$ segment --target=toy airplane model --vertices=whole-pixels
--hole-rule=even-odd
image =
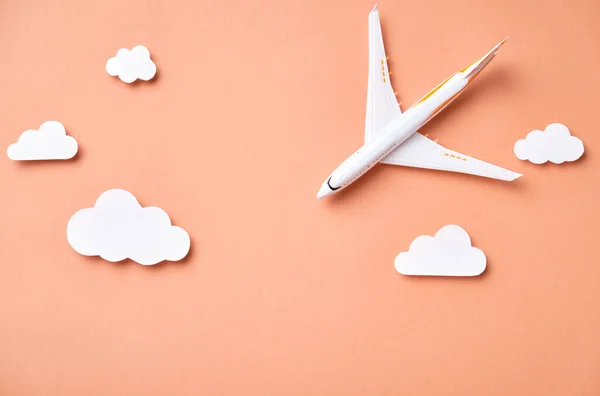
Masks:
[[[323,184],[318,192],[317,197],[322,198],[344,189],[378,163],[458,172],[508,181],[518,178],[520,174],[445,148],[416,131],[423,126],[456,98],[492,60],[505,40],[499,43],[483,57],[451,76],[428,93],[403,113],[400,108],[390,82],[377,5],[376,5],[369,15],[369,68],[367,106],[365,132],[365,144],[335,169]]]

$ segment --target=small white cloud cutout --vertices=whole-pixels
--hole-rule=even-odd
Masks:
[[[23,132],[16,143],[10,145],[7,150],[8,157],[12,160],[63,160],[73,158],[78,150],[78,145],[76,140],[72,137],[66,135],[66,131],[63,125],[57,121],[47,121],[42,124],[39,130],[27,130]]]
[[[168,214],[163,210],[157,207],[142,207],[130,192],[119,189],[113,189],[105,192],[98,198],[93,208],[86,208],[78,211],[70,219],[67,226],[67,240],[76,252],[86,256],[98,256],[110,262],[117,262],[128,258],[140,264],[147,265],[153,265],[165,260],[176,261],[183,259],[188,253],[190,248],[190,237],[184,229],[172,225]]]
[[[112,76],[117,76],[124,82],[131,83],[139,79],[146,81],[150,80],[155,76],[157,69],[155,63],[151,60],[149,51],[144,45],[139,45],[130,50],[125,48],[119,49],[116,56],[109,59],[106,64],[106,71]]]
[[[574,161],[580,158],[584,152],[584,147],[582,141],[578,138],[571,135],[569,130],[565,125],[558,123],[554,123],[547,126],[544,131],[536,130],[530,132],[525,139],[521,139],[517,141],[514,147],[514,154],[521,160],[528,160],[535,164],[542,164],[548,161],[557,164]]]
[[[472,247],[470,237],[464,229],[456,225],[447,225],[440,229],[434,237],[426,235],[417,237],[411,244],[408,252],[402,252],[395,259],[395,267],[398,272],[404,275],[439,276],[476,276],[482,274],[486,267],[486,257],[482,250]]]

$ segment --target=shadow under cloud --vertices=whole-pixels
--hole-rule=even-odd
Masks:
[[[74,164],[78,164],[85,156],[85,150],[80,146],[78,146],[78,150],[76,154],[73,158],[67,159],[30,160],[16,160],[13,162],[17,162],[19,167],[23,169],[32,168],[45,167],[43,168],[54,167],[66,167]]]
[[[99,256],[85,256],[77,253],[78,256],[91,265],[109,265],[118,270],[122,270],[140,267],[147,271],[163,271],[173,266],[182,266],[186,267],[190,265],[194,259],[196,254],[195,252],[194,245],[192,244],[188,253],[184,258],[178,261],[172,261],[164,260],[158,263],[151,265],[142,265],[129,258],[116,262],[111,262],[104,259]]]

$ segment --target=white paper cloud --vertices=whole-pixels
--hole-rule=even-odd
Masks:
[[[8,157],[13,160],[62,160],[74,157],[78,149],[78,145],[75,139],[71,136],[67,136],[64,126],[58,121],[47,121],[41,125],[40,130],[28,130],[22,133],[17,142],[9,146],[7,150]]]
[[[157,69],[155,63],[151,60],[149,51],[144,45],[139,45],[130,50],[125,48],[119,49],[116,56],[109,59],[106,64],[106,71],[112,76],[118,76],[124,82],[131,83],[139,79],[146,81],[150,80],[155,76]]]
[[[558,123],[554,123],[547,126],[545,131],[535,130],[530,132],[525,139],[521,139],[517,141],[514,147],[515,155],[522,160],[528,160],[535,164],[542,164],[548,161],[558,164],[574,161],[580,158],[584,152],[584,147],[582,141],[578,138],[571,135],[569,130],[565,125]]]
[[[484,253],[479,249],[472,247],[470,238],[467,232],[458,225],[447,225],[440,229],[434,237],[426,235],[417,237],[411,244],[408,252],[402,252],[395,259],[395,267],[398,272],[405,275],[452,276],[478,276],[486,269],[486,258]]]
[[[144,265],[154,265],[164,260],[175,261],[183,259],[187,254],[190,248],[190,239],[188,233],[180,227],[172,226],[168,214],[160,208],[154,207],[148,207],[142,208],[134,196],[126,190],[114,189],[107,191],[100,195],[93,208],[86,208],[78,211],[70,219],[67,226],[67,236],[69,244],[80,254],[88,256],[99,256],[110,262],[117,262],[128,258]]]

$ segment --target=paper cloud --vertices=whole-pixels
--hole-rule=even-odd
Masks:
[[[478,276],[486,269],[486,258],[484,253],[479,249],[472,247],[470,238],[466,231],[457,225],[447,225],[440,229],[433,238],[427,235],[417,237],[411,244],[408,252],[402,252],[395,259],[395,267],[398,272],[405,275],[444,276]]]
[[[131,83],[139,79],[146,81],[150,80],[155,76],[157,69],[155,64],[150,58],[150,52],[145,46],[139,45],[130,50],[125,48],[119,49],[116,56],[109,59],[106,64],[106,71],[112,76],[118,76],[124,82]]]
[[[77,141],[72,136],[67,136],[64,126],[59,121],[47,121],[41,125],[39,130],[28,130],[22,133],[17,142],[9,146],[7,150],[8,157],[13,160],[62,160],[74,157],[78,149]]]
[[[117,262],[128,258],[140,264],[147,265],[156,264],[164,260],[175,261],[183,259],[190,250],[190,239],[188,233],[180,227],[172,226],[170,219],[166,212],[156,207],[142,207],[130,192],[118,189],[107,191],[100,195],[93,208],[86,208],[78,211],[70,219],[67,226],[67,240],[74,250],[83,255],[90,256],[99,256],[110,262]]]
[[[522,160],[528,160],[535,164],[542,164],[548,161],[558,164],[574,161],[580,158],[584,152],[584,147],[582,141],[578,138],[571,135],[569,130],[565,125],[558,123],[554,123],[547,126],[545,131],[535,130],[530,132],[525,139],[521,139],[517,141],[514,147],[515,155]]]

